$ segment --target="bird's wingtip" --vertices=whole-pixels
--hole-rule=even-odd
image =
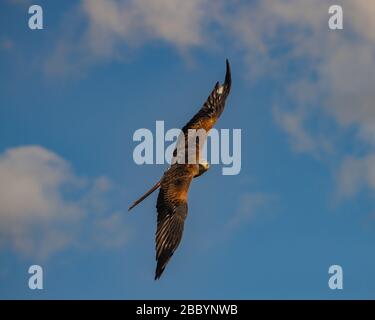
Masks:
[[[162,273],[164,269],[162,270],[157,270],[155,273],[155,275],[154,279],[155,281],[160,279]]]
[[[225,80],[224,84],[230,87],[231,83],[231,71],[230,64],[228,59],[226,59],[226,71]]]
[[[163,274],[166,264],[161,265],[160,261],[159,259],[156,267],[154,280],[156,280],[160,279],[161,275]]]

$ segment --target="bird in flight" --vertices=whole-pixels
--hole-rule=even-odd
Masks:
[[[182,137],[184,148],[176,148],[173,153],[175,160],[159,181],[146,193],[129,207],[129,211],[155,191],[160,188],[157,200],[156,258],[157,264],[155,274],[155,280],[159,279],[167,264],[177,248],[182,238],[185,220],[187,216],[188,208],[187,202],[188,198],[188,191],[193,178],[198,177],[208,170],[209,165],[201,156],[201,151],[208,133],[213,127],[224,110],[226,100],[230,92],[231,86],[231,71],[229,62],[226,59],[226,72],[224,84],[217,82],[207,99],[199,111],[182,129]],[[203,130],[207,133],[202,139],[190,134],[191,130]],[[191,161],[192,149],[195,154],[195,161]],[[183,160],[190,158],[186,161],[181,161],[181,153]]]

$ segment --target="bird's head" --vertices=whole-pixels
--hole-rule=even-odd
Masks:
[[[199,170],[198,174],[194,177],[197,177],[201,175],[206,172],[209,168],[210,166],[208,162],[204,161],[200,161],[199,164]]]

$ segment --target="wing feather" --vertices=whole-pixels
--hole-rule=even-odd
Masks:
[[[189,187],[197,169],[195,165],[188,165],[174,164],[164,175],[161,181],[161,185],[156,205],[158,214],[157,219],[156,242],[156,255],[157,265],[155,275],[155,280],[160,277],[170,259],[177,248],[182,238],[184,223],[188,213],[187,199]]]
[[[177,154],[178,146],[173,153],[173,157],[180,163],[181,159],[185,159],[184,163],[188,163],[188,156],[191,151],[191,146],[194,146],[194,151],[196,154],[196,159],[200,158],[199,153],[206,139],[207,134],[214,126],[224,110],[226,100],[230,92],[231,86],[231,71],[229,61],[226,59],[226,74],[224,83],[221,86],[217,81],[213,89],[201,108],[193,117],[182,129],[183,137],[180,137],[184,143],[181,148],[184,150],[184,154],[178,155],[183,158],[177,158]],[[205,135],[201,140],[188,135],[190,129],[198,130],[202,129],[205,131]],[[191,139],[195,139],[190,142]]]

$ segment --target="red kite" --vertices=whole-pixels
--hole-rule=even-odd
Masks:
[[[144,195],[130,206],[129,211],[160,187],[156,205],[157,211],[156,251],[156,257],[157,263],[155,275],[155,280],[160,277],[182,238],[184,223],[187,216],[188,208],[187,202],[188,196],[188,190],[193,179],[201,175],[208,170],[209,164],[201,159],[200,152],[204,143],[204,139],[198,139],[194,138],[195,149],[197,155],[195,163],[174,163],[164,174],[159,182],[154,186]],[[224,110],[226,100],[230,92],[231,86],[231,72],[228,60],[226,60],[226,74],[224,83],[221,86],[218,81],[207,99],[199,111],[182,129],[186,145],[189,146],[189,130],[193,129],[197,130],[202,129],[207,133],[211,130]],[[177,156],[177,148],[172,155]]]

